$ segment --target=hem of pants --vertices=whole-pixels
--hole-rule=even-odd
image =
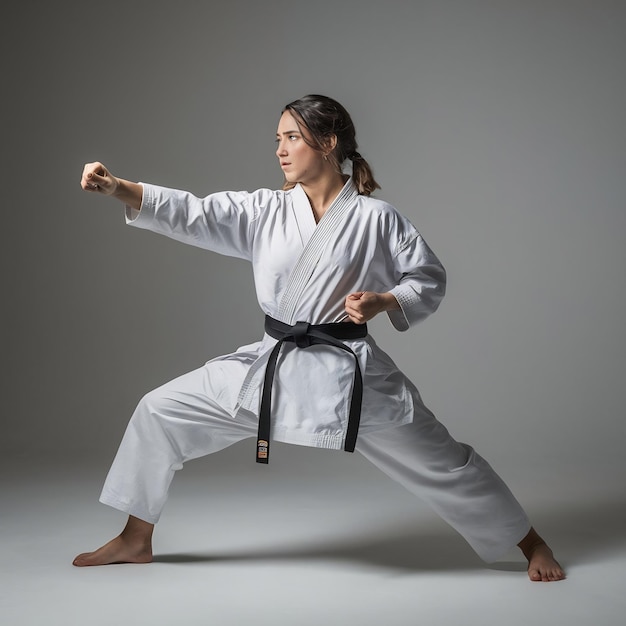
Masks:
[[[485,562],[490,564],[495,562],[506,555],[510,551],[518,546],[531,529],[530,521],[526,518],[524,525],[524,529],[513,535],[517,539],[512,539],[511,542],[506,545],[495,546],[489,549],[480,550],[473,546],[472,547],[481,559]]]
[[[152,515],[148,513],[140,507],[134,506],[130,503],[122,501],[109,494],[103,492],[100,496],[99,501],[101,503],[116,509],[127,514],[152,524],[156,524],[159,520],[160,514],[156,515]]]

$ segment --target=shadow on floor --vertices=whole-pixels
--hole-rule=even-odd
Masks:
[[[408,529],[391,528],[385,533],[364,535],[345,541],[335,541],[301,548],[292,545],[284,548],[274,547],[253,551],[222,553],[175,553],[156,555],[154,561],[158,563],[205,563],[231,561],[322,560],[354,562],[359,564],[404,571],[435,570],[463,570],[482,569],[482,563],[465,542],[446,529],[439,533],[435,531],[418,532]]]
[[[155,555],[155,563],[199,563],[247,561],[304,560],[308,559],[337,560],[402,571],[461,571],[489,569],[513,572],[525,571],[526,565],[521,553],[518,560],[507,560],[485,565],[460,536],[456,536],[447,527],[440,530],[405,527],[387,529],[374,534],[363,534],[350,540],[331,542],[300,548],[292,546],[284,548],[271,548],[252,551],[223,553],[175,553]],[[537,515],[540,532],[552,547],[563,566],[593,562],[626,549],[626,504],[621,502],[583,504],[578,508],[565,508]]]

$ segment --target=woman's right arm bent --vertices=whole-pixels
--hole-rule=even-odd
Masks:
[[[102,163],[98,162],[85,164],[81,181],[81,186],[84,190],[95,193],[112,196],[135,209],[140,210],[142,202],[143,192],[143,188],[141,184],[133,182],[113,176]]]

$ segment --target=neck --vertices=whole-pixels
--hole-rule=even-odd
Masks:
[[[314,184],[300,184],[308,198],[315,217],[317,222],[322,218],[326,211],[340,192],[348,178],[338,173],[333,173],[333,175],[324,178]]]

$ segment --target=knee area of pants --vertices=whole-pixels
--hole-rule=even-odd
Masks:
[[[448,472],[453,473],[462,471],[466,469],[474,463],[475,455],[474,449],[470,446],[461,442],[460,445],[463,450],[464,457],[459,465],[449,468]]]
[[[168,407],[172,405],[172,400],[163,394],[160,389],[156,389],[145,394],[138,403],[136,411],[136,415],[159,415],[166,411]]]

